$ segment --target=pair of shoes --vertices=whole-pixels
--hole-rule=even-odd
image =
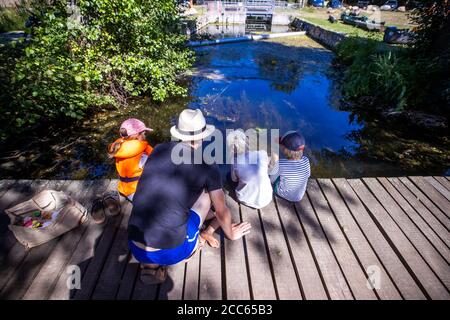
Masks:
[[[115,192],[108,192],[99,197],[94,200],[91,209],[91,216],[95,223],[100,224],[104,223],[106,220],[106,216],[115,216],[119,214],[121,210],[119,195]]]
[[[145,284],[148,285],[153,285],[162,283],[166,280],[167,276],[167,267],[161,266],[155,269],[153,268],[141,268],[140,280]]]

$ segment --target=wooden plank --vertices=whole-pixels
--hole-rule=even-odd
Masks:
[[[95,252],[84,273],[81,284],[81,289],[76,291],[75,296],[75,300],[86,300],[91,299],[93,291],[107,259],[116,234],[117,229],[124,217],[122,214],[114,217],[110,217],[107,222],[101,238],[95,249]]]
[[[288,240],[288,244],[291,250],[295,263],[297,269],[297,273],[300,279],[302,289],[302,293],[305,299],[312,300],[323,300],[328,299],[326,291],[312,253],[308,245],[307,240],[297,216],[293,203],[287,201],[281,198],[276,197],[276,202],[282,223],[285,228]]]
[[[139,267],[138,275],[136,279],[135,286],[132,297],[132,300],[154,300],[157,298],[158,290],[160,285],[147,285],[140,281],[140,273],[141,269]]]
[[[354,254],[331,211],[329,206],[316,180],[310,180],[308,194],[319,221],[334,253],[342,271],[344,274],[356,300],[376,300],[377,297],[372,289],[367,284],[367,279],[365,269],[362,269],[357,258]]]
[[[428,294],[433,299],[450,299],[450,295],[446,288],[420,255],[391,217],[366,187],[360,179],[350,179],[349,183],[360,199],[364,202],[372,217],[382,229],[383,234],[387,237],[396,251],[404,260],[414,275],[419,281]]]
[[[2,250],[0,269],[0,291],[2,290],[21,263],[29,253],[27,249],[17,241],[11,231],[7,228],[1,240]],[[44,188],[48,181],[41,180],[37,181],[23,180],[15,183],[2,198],[0,206],[0,212],[2,212],[6,209],[29,198],[36,192]]]
[[[388,193],[395,201],[398,206],[394,205],[394,212],[400,214],[402,220],[409,221],[408,217],[413,223],[406,222],[408,226],[403,225],[402,230],[409,230],[407,236],[420,230],[430,243],[444,258],[448,264],[450,261],[450,251],[446,244],[441,239],[433,230],[414,209],[390,183],[386,178],[379,178],[378,180]],[[391,210],[388,210],[391,214],[393,216]],[[404,213],[402,216],[402,209]],[[401,225],[399,221],[396,222]]]
[[[379,259],[368,241],[352,216],[345,203],[330,179],[318,179],[319,184],[325,195],[332,210],[334,215],[338,222],[341,229],[350,243],[351,243],[354,251],[367,274],[367,270],[372,266],[377,266],[380,271],[380,277],[383,281],[383,283],[376,291],[381,300],[401,299],[402,298],[383,265]]]
[[[422,190],[425,194],[446,216],[448,219],[450,216],[450,202],[443,196],[431,185],[426,181],[425,181],[423,177],[408,177],[418,188]]]
[[[129,251],[128,246],[128,223],[132,207],[131,203],[125,202],[121,214],[123,217],[104,266],[99,276],[99,278],[92,296],[92,299],[97,300],[109,300],[114,299],[119,288],[122,275],[128,263],[128,255]]]
[[[446,187],[446,190],[450,191],[450,181],[445,178],[446,177],[440,176],[434,176],[434,180],[435,178],[445,189]]]
[[[31,249],[29,251],[22,263],[18,266],[13,275],[8,282],[3,288],[0,295],[3,299],[21,299],[29,287],[42,266],[45,262],[50,254],[57,244],[61,237],[58,237],[46,243]],[[53,190],[60,190],[62,189],[71,182],[66,180],[52,180],[44,187]]]
[[[85,232],[87,223],[84,223],[79,227],[63,235],[61,240],[58,243],[46,262],[42,267],[26,292],[23,299],[29,300],[46,299],[53,288],[61,273],[64,269],[77,245]],[[74,181],[64,188],[64,192],[76,199],[82,199],[93,190],[92,189],[93,181]]]
[[[406,216],[402,210],[389,194],[375,178],[364,178],[363,180],[388,213],[390,217],[394,220],[422,257],[448,289],[450,286],[450,267],[447,261],[439,253],[427,239],[421,231],[425,233],[426,230],[422,229],[422,225],[417,226]],[[434,234],[433,241],[438,241],[439,239]],[[427,228],[427,225],[423,223],[423,228]],[[428,232],[431,236],[434,232]]]
[[[261,209],[260,210],[267,242],[272,264],[278,296],[279,299],[283,300],[288,299],[292,300],[293,299],[297,300],[302,299],[301,288],[296,273],[296,268],[292,261],[287,243],[283,233],[283,227],[280,222],[276,207],[272,201],[269,205]]]
[[[434,231],[441,239],[445,243],[447,247],[450,247],[450,240],[448,236],[448,230],[443,225],[417,197],[397,178],[387,178],[391,185],[395,187],[396,189],[410,205],[422,218]],[[400,206],[403,207],[403,205]]]
[[[276,299],[276,290],[274,286],[274,282],[272,276],[268,254],[266,250],[266,246],[262,227],[258,211],[243,205],[242,204],[241,209],[242,220],[250,223],[252,227],[251,232],[244,237],[247,249],[247,255],[249,270],[249,276],[251,284],[251,295],[254,300],[271,300]]]
[[[353,217],[377,255],[382,265],[373,264],[380,268],[384,267],[387,271],[390,277],[400,292],[403,298],[408,299],[425,299],[425,296],[409,272],[403,264],[378,227],[372,219],[368,212],[351,187],[344,178],[332,179],[332,180],[348,207]],[[388,279],[380,278],[382,284]]]
[[[12,188],[17,185],[17,180],[0,180],[0,236],[0,266],[1,266],[7,254],[16,242],[16,240],[13,235],[11,231],[7,228],[8,220],[6,216],[7,215],[3,215],[3,211],[9,204],[8,199],[1,198]]]
[[[0,180],[0,204],[1,202],[1,198],[17,181],[18,180]]]
[[[168,272],[168,277],[166,281],[162,284],[161,284],[158,297],[158,300],[182,300],[183,296],[183,289],[186,263],[183,262],[169,267]]]
[[[450,201],[450,191],[444,186],[440,183],[434,178],[429,176],[425,177],[422,178],[429,183],[431,185],[444,197],[449,201]]]
[[[298,217],[305,231],[306,236],[314,253],[317,262],[330,299],[338,300],[354,299],[353,295],[339,266],[328,243],[325,235],[312,207],[308,194],[306,194],[301,201],[295,204],[297,209]]]
[[[225,238],[225,263],[226,295],[227,300],[250,300],[250,291],[247,272],[245,253],[244,251],[245,247],[244,239],[240,239],[235,241],[231,241]],[[228,194],[226,197],[226,202],[231,214],[233,223],[237,223],[241,222],[239,210],[239,204],[234,201]]]
[[[221,255],[221,248],[212,248],[207,245],[201,250],[201,258],[199,298],[201,300],[219,300],[223,299],[222,294],[222,278]],[[221,241],[221,246],[223,245],[223,241]]]
[[[400,177],[398,178],[402,183],[402,184],[408,188],[423,205],[429,209],[432,213],[445,227],[448,231],[450,228],[450,220],[434,203],[411,182],[408,178],[404,177]]]
[[[132,259],[132,256],[130,252],[129,256],[129,260],[124,274],[122,278],[118,292],[116,298],[118,300],[131,300],[137,275],[139,270],[139,265],[140,265],[137,261]]]
[[[86,230],[83,235],[83,236],[77,245],[75,250],[71,256],[67,266],[78,266],[80,269],[80,274],[83,275],[94,254],[97,241],[100,237],[105,225],[98,225],[90,219],[86,224]],[[70,290],[67,285],[67,280],[70,275],[63,270],[59,276],[54,287],[49,294],[48,299],[55,300],[65,300],[73,298],[77,290]],[[109,180],[97,180],[92,187],[92,191],[83,199],[79,199],[83,205],[91,212],[92,201],[99,195],[108,189],[112,189],[115,185]]]
[[[200,252],[196,252],[192,258],[186,263],[186,267],[185,273],[186,273],[183,293],[183,300],[199,300],[200,270],[200,262],[201,256]]]

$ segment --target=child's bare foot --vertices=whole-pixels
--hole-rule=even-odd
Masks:
[[[220,244],[220,243],[216,238],[215,240],[214,236],[206,232],[202,232],[200,235],[200,244],[203,248],[203,244],[204,246],[205,242],[208,243],[209,246],[215,248],[219,248]]]

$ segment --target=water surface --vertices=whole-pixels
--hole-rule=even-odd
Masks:
[[[96,113],[83,123],[65,128],[57,127],[51,128],[37,136],[32,132],[3,144],[0,153],[0,178],[43,178],[80,179],[110,177],[116,177],[113,160],[108,158],[106,151],[108,144],[117,139],[120,123],[130,117],[140,118],[156,131],[147,137],[152,145],[170,140],[169,127],[176,123],[177,115],[185,108],[200,108],[207,117],[207,121],[222,130],[239,128],[243,129],[256,128],[279,129],[282,134],[288,130],[300,130],[305,137],[307,144],[306,153],[311,160],[313,177],[344,177],[420,175],[442,175],[450,166],[450,143],[447,137],[422,138],[416,136],[417,132],[406,131],[400,128],[389,128],[383,121],[341,110],[340,76],[333,66],[333,53],[304,35],[279,39],[204,47],[196,49],[197,62],[191,76],[189,97],[158,104],[142,98],[131,101],[128,106]],[[229,169],[225,166],[221,166],[224,173]]]

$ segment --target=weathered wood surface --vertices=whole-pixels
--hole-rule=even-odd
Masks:
[[[104,180],[87,181],[43,180],[0,180],[0,299],[144,299],[148,300],[209,299],[444,299],[450,299],[450,218],[450,180],[446,177],[414,177],[382,178],[356,179],[310,179],[305,197],[296,204],[277,198],[265,208],[256,210],[238,203],[227,195],[227,203],[235,222],[248,221],[253,225],[252,233],[237,241],[229,241],[219,233],[222,248],[214,249],[207,246],[187,262],[170,267],[168,280],[161,285],[147,286],[139,281],[140,268],[129,252],[127,242],[127,226],[132,204],[123,204],[121,215],[109,218],[105,224],[99,226],[91,221],[43,245],[27,250],[17,241],[7,227],[8,220],[3,210],[27,199],[40,190],[50,188],[65,191],[90,209],[93,200],[107,190],[115,190],[118,181]],[[69,289],[67,285],[72,267],[79,267],[81,279],[81,289]]]

